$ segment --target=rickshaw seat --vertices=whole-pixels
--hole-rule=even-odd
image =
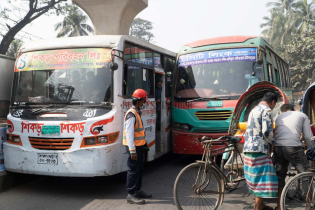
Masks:
[[[240,139],[242,138],[234,136],[232,137],[227,137],[226,140],[227,141],[230,143],[238,143],[242,140]]]

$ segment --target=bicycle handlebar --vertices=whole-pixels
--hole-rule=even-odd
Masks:
[[[228,137],[224,135],[225,136],[222,136],[216,139],[212,139],[208,137],[204,136],[199,140],[201,143],[205,143],[216,142],[222,140],[222,139]]]

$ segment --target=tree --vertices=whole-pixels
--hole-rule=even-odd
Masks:
[[[14,39],[16,40],[13,40],[6,54],[7,56],[16,57],[17,57],[20,49],[23,43],[24,42],[18,39]]]
[[[76,5],[73,5],[68,9],[67,14],[62,22],[57,23],[55,26],[55,31],[61,30],[58,32],[57,37],[62,37],[69,36],[67,37],[82,36],[86,36],[90,34],[88,33],[94,33],[94,31],[92,27],[85,22],[89,19],[88,18]]]
[[[5,33],[0,34],[3,37],[0,44],[0,54],[5,54],[8,50],[10,45],[16,36],[26,25],[30,23],[44,14],[52,14],[54,13],[58,15],[62,12],[63,7],[59,4],[62,2],[66,2],[68,0],[29,0],[27,1],[19,1],[19,6],[15,6],[11,3],[12,9],[6,7],[0,11],[0,23],[2,27],[7,29]],[[19,15],[11,15],[14,11]]]
[[[137,18],[133,20],[130,27],[130,31],[129,32],[130,36],[135,37],[142,40],[153,43],[154,35],[151,31],[153,28],[153,23],[149,21],[139,18]]]
[[[311,31],[311,32],[303,34],[302,35],[298,34],[294,35],[290,41],[290,42],[285,48],[288,53],[289,58],[290,62],[291,77],[293,89],[298,91],[301,90],[305,90],[309,85],[311,81],[312,75],[315,69],[315,31]]]

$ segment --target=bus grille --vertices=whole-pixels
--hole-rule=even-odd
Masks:
[[[201,111],[195,112],[195,115],[197,119],[202,120],[226,120],[230,118],[233,112],[229,110],[222,110],[218,111]]]
[[[63,150],[70,149],[72,145],[74,139],[72,138],[43,138],[33,137],[29,137],[29,141],[30,141],[32,147],[37,149],[44,150]]]

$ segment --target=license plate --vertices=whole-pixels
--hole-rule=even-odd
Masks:
[[[40,153],[36,154],[38,155],[38,164],[43,164],[54,165],[58,165],[58,154],[52,153]]]
[[[207,103],[207,107],[222,107],[223,105],[223,101],[208,101]]]
[[[56,134],[60,134],[60,126],[42,126],[42,130],[41,134],[49,134],[47,135]]]

